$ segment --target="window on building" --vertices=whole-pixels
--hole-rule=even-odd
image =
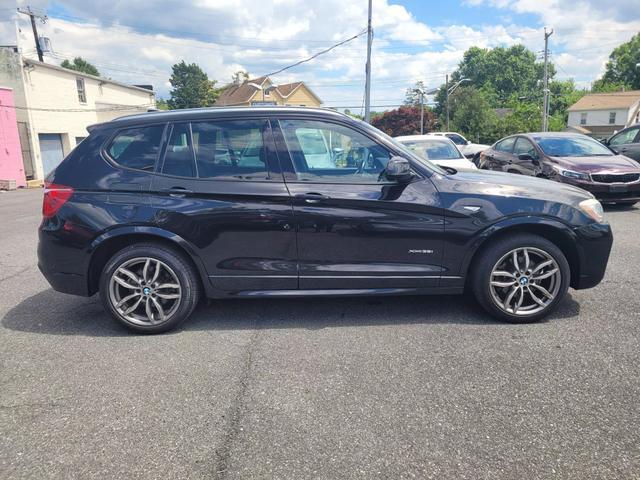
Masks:
[[[85,83],[83,78],[76,78],[76,84],[78,96],[80,103],[86,103],[87,101],[86,96]]]
[[[610,112],[609,115],[609,124],[615,124],[616,122],[616,112]]]
[[[585,112],[586,113],[581,113],[580,118],[580,125],[586,125],[587,123],[587,113]]]
[[[158,155],[164,129],[164,126],[153,126],[127,129],[118,133],[111,143],[107,151],[108,155],[116,162],[122,166],[134,169],[149,171],[153,171]]]

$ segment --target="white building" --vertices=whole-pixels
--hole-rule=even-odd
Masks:
[[[133,86],[67,69],[23,57],[17,47],[0,47],[0,85],[13,89],[17,119],[25,171],[28,179],[42,179],[88,134],[86,129],[89,125],[106,121],[124,115],[143,112],[155,107],[155,95],[151,88]]]
[[[588,94],[584,96],[568,109],[568,127],[587,133],[598,138],[605,138],[627,126],[640,122],[640,90],[617,92]]]

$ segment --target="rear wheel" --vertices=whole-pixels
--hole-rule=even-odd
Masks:
[[[478,302],[490,313],[499,319],[514,323],[524,323],[540,320],[554,310],[566,294],[570,279],[570,270],[567,260],[559,248],[551,242],[539,236],[527,234],[519,234],[499,240],[484,250],[473,268],[472,277],[472,287]]]
[[[182,255],[171,249],[160,245],[150,244],[138,244],[121,250],[110,259],[103,270],[100,281],[100,296],[105,307],[115,319],[130,329],[142,333],[161,333],[175,328],[191,314],[199,299],[199,283],[197,274],[192,266]]]

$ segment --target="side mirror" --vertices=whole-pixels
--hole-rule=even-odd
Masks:
[[[534,158],[532,160],[532,164],[537,167],[540,167],[541,165],[540,161],[538,160],[540,159]]]
[[[608,138],[605,138],[600,140],[601,143],[607,146],[609,146],[609,142],[610,143]]]
[[[401,183],[405,183],[411,180],[412,175],[409,161],[405,158],[398,156],[393,156],[388,162],[384,172],[385,177],[389,180]]]
[[[523,153],[518,155],[518,159],[524,161],[532,161],[534,160],[532,156],[529,154],[527,153]]]

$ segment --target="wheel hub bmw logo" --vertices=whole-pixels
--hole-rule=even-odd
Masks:
[[[144,287],[143,290],[144,295],[149,295],[151,293],[151,289],[148,287]]]
[[[519,282],[521,286],[525,286],[529,283],[529,279],[526,277],[521,277],[519,280]]]

